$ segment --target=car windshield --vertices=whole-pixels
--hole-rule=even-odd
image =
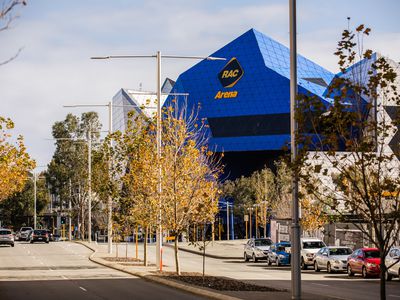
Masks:
[[[34,230],[34,234],[40,235],[44,235],[48,232],[45,230]]]
[[[7,235],[11,234],[11,231],[7,230],[0,230],[0,235]]]
[[[329,249],[329,254],[332,255],[350,255],[352,252],[353,251],[349,248],[333,248]]]
[[[325,246],[323,242],[321,241],[310,241],[306,242],[303,242],[303,249],[317,249],[321,248]]]
[[[272,241],[268,239],[257,239],[259,240],[255,240],[255,246],[268,246],[272,245]]]
[[[25,231],[32,230],[32,228],[30,227],[22,227],[20,231]]]
[[[380,256],[380,255],[379,251],[376,251],[372,250],[370,251],[364,251],[365,257],[366,258],[379,258]]]

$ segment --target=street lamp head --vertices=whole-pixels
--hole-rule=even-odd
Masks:
[[[207,58],[206,56],[206,60],[215,61],[220,60],[224,61],[228,59],[225,58],[217,57],[208,56]]]
[[[90,59],[98,60],[105,59],[110,59],[110,56],[93,56],[95,57],[90,57]]]

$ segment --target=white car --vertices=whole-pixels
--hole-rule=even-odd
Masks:
[[[308,266],[313,266],[314,264],[314,256],[321,248],[326,247],[325,243],[321,240],[316,238],[302,238],[300,243],[301,249],[301,268],[304,270],[308,268]]]
[[[264,260],[268,259],[268,254],[270,250],[270,248],[273,243],[271,239],[267,238],[260,238],[256,239],[252,238],[246,244],[244,248],[244,259],[246,262],[251,258],[253,262],[264,259]]]
[[[352,251],[349,247],[341,247],[329,246],[320,249],[314,256],[314,268],[315,272],[319,272],[322,269],[326,269],[329,274],[335,271],[342,271],[347,272],[347,258],[351,255]]]
[[[386,280],[389,281],[394,277],[398,277],[400,281],[400,247],[393,247],[389,252],[385,259],[385,264],[387,268],[386,276]]]

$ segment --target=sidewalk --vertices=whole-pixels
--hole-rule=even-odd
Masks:
[[[92,262],[108,267],[148,280],[172,287],[172,288],[179,289],[208,298],[213,299],[233,300],[242,299],[250,299],[254,300],[263,299],[274,299],[287,300],[291,299],[290,291],[266,292],[242,291],[222,291],[186,284],[161,277],[157,271],[154,262],[150,261],[149,267],[145,267],[138,263],[116,262],[108,261],[107,258],[116,257],[114,245],[113,254],[107,253],[107,244],[102,244],[82,242],[77,242],[92,250],[93,254],[89,258]],[[221,247],[231,247],[232,251],[238,251],[242,246],[243,240],[239,240],[228,242],[229,245],[222,245],[228,241],[220,243],[215,243],[210,252],[216,256],[222,256],[226,252],[231,252]],[[303,294],[303,300],[331,300],[337,298],[330,298],[319,295]],[[163,272],[174,272],[174,266],[163,265]],[[125,245],[120,245],[119,250],[119,257],[125,257]],[[187,250],[194,251],[190,245],[183,245]],[[128,257],[132,257],[130,248]],[[231,254],[230,258],[234,257],[235,254]]]
[[[244,247],[248,240],[244,239],[239,239],[237,240],[226,240],[210,242],[206,245],[206,256],[208,257],[220,259],[243,259]],[[199,250],[199,246],[203,245],[200,241],[198,246],[188,244],[190,243],[184,242],[180,242],[178,246],[180,250],[196,254],[203,255],[203,252]],[[165,243],[164,246],[170,247],[174,247],[174,243]]]

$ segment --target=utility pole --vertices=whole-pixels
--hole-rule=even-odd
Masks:
[[[33,173],[34,185],[34,229],[36,229],[37,223],[37,174],[35,173]]]
[[[291,159],[292,163],[296,163],[297,149],[296,140],[297,124],[295,117],[295,111],[297,107],[297,39],[296,35],[297,31],[296,24],[296,0],[289,0],[290,14],[290,118],[291,140]],[[292,223],[291,228],[292,232],[292,252],[291,275],[291,281],[292,299],[301,299],[301,281],[300,258],[300,235],[299,212],[298,189],[298,176],[296,168],[295,168],[292,175]]]
[[[68,231],[69,229],[68,238],[70,242],[72,239],[72,232],[71,234],[72,228],[72,216],[71,218],[72,203],[71,199],[72,195],[72,186],[71,179],[69,179],[69,206],[68,223]]]
[[[88,139],[88,242],[90,243],[92,242],[92,238],[91,236],[92,232],[91,221],[92,220],[91,213],[91,200],[92,195],[91,186],[91,152],[92,148],[91,141],[91,133],[92,129],[90,123],[89,125],[89,129],[87,137]]]
[[[229,226],[230,228],[229,215],[229,204],[227,200],[226,201],[226,208],[227,224],[227,240],[230,240],[229,233],[230,229]]]
[[[108,212],[107,219],[107,227],[108,247],[108,253],[111,254],[112,252],[112,200],[112,196],[110,193],[108,197],[107,208],[107,214]],[[112,132],[112,103],[111,100],[108,104],[109,112],[109,133],[111,136]],[[112,163],[113,165],[111,154],[110,152],[109,163],[109,180],[111,180],[112,174]],[[112,149],[112,137],[110,140],[110,146]]]

